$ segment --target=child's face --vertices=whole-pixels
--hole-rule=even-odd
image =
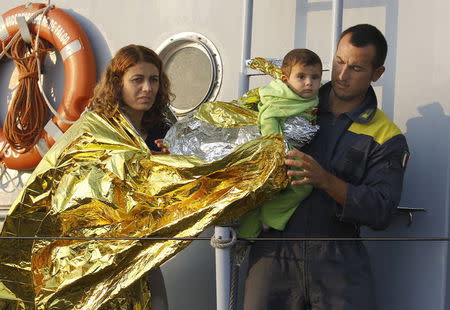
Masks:
[[[282,75],[282,81],[288,85],[296,94],[303,98],[309,98],[313,97],[317,94],[320,87],[322,72],[320,64],[310,65],[305,65],[298,63],[292,67],[289,77]]]

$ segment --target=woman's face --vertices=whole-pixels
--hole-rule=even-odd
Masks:
[[[150,110],[154,103],[160,85],[159,76],[159,70],[154,64],[146,62],[140,62],[128,69],[122,77],[123,86],[122,91],[122,98],[124,103],[132,110],[142,112]]]

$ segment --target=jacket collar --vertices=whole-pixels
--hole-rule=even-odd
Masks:
[[[366,96],[363,102],[359,106],[352,110],[344,113],[348,117],[354,122],[359,123],[368,123],[374,116],[377,110],[377,99],[374,91],[372,86],[369,86]],[[321,87],[319,91],[319,112],[327,112],[332,113],[329,105],[329,96],[331,89],[331,82],[328,82]]]

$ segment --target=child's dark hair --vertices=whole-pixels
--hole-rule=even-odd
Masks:
[[[283,59],[281,70],[282,70],[283,75],[289,77],[292,69],[297,63],[299,63],[305,66],[314,65],[319,64],[322,70],[322,63],[320,58],[317,54],[312,51],[308,49],[300,48],[296,48],[298,49],[294,49],[287,53]]]

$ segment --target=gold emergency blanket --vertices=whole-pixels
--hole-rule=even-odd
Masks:
[[[248,108],[239,106],[233,103],[227,102],[215,101],[213,102],[206,102],[201,105],[198,110],[195,114],[195,117],[217,127],[225,127],[229,128],[240,127],[256,126],[257,124],[258,113]]]
[[[258,57],[251,59],[248,65],[249,68],[257,70],[265,74],[270,76],[275,79],[282,79],[282,70],[278,67],[266,59]],[[241,104],[241,106],[256,111],[258,111],[257,105],[260,100],[259,92],[259,88],[255,88],[250,90],[238,99],[233,101],[234,104]]]
[[[261,57],[257,57],[250,60],[249,66],[250,68],[258,70],[265,74],[270,76],[276,79],[281,79],[282,75],[282,70],[266,59]]]
[[[171,155],[152,155],[141,138],[123,117],[107,119],[94,112],[87,112],[80,118],[50,150],[35,170],[13,205],[3,227],[2,236],[79,237],[195,237],[211,225],[240,216],[288,184],[284,167],[284,146],[281,136],[261,138],[243,144],[222,160],[206,163],[194,157]],[[142,278],[150,270],[167,260],[189,244],[186,240],[44,240],[0,239],[0,309],[149,309],[149,293]]]

